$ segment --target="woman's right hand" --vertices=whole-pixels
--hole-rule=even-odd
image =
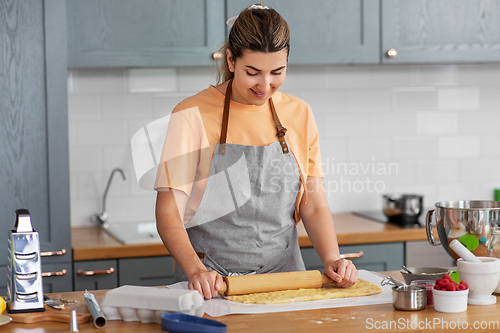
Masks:
[[[221,275],[217,271],[211,270],[213,271],[202,271],[195,274],[189,278],[188,288],[191,290],[197,290],[204,298],[208,300],[217,296],[222,284],[223,280]]]

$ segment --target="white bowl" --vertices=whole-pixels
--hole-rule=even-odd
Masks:
[[[433,289],[432,291],[433,295],[434,310],[439,312],[454,313],[463,312],[467,310],[467,308],[469,289],[465,290],[455,291],[445,291]]]
[[[469,287],[468,303],[474,305],[487,305],[496,303],[496,297],[492,295],[493,291],[497,288],[500,280],[500,259],[489,257],[477,257],[482,261],[481,263],[464,261],[463,259],[459,258],[457,263],[460,279],[466,281]]]

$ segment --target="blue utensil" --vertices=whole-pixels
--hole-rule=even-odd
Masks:
[[[212,333],[224,333],[227,329],[227,325],[217,321],[180,313],[164,313],[161,317],[161,323],[162,331],[168,331],[174,333],[189,333],[193,332]]]

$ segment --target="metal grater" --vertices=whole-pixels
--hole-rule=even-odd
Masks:
[[[34,231],[32,227],[29,211],[25,209],[16,210],[16,220],[15,227],[11,231],[8,243],[8,253],[9,257],[8,268],[8,281],[7,286],[8,300],[7,304],[9,313],[38,312],[45,311],[43,299],[43,289],[41,273],[40,243],[38,232]]]

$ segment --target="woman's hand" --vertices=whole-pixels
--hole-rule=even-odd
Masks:
[[[223,280],[220,274],[213,270],[211,271],[202,271],[195,274],[189,278],[188,289],[192,290],[196,290],[207,300],[217,297],[219,291],[221,287]]]
[[[344,259],[339,259],[329,262],[325,262],[324,267],[324,274],[331,278],[337,286],[345,288],[349,287],[355,284],[357,280],[358,276],[358,272],[354,264],[350,260]]]

